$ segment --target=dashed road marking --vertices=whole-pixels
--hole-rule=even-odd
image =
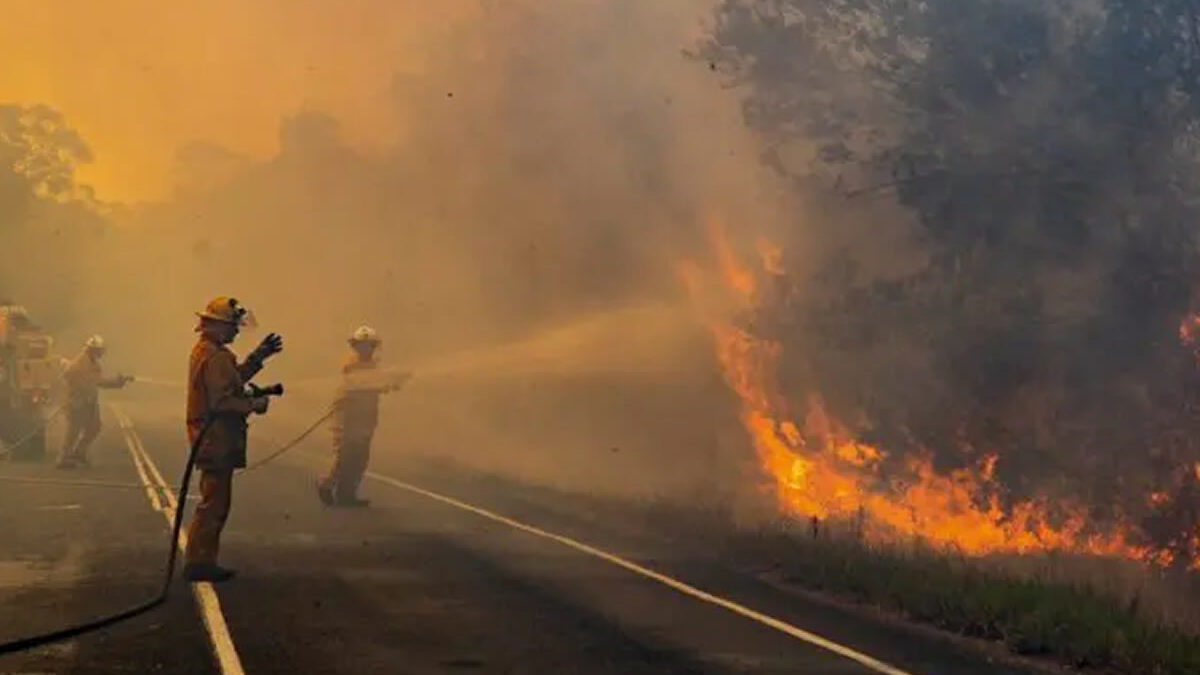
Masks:
[[[175,494],[144,447],[129,417],[114,403],[111,408],[117,418],[124,435],[128,451],[144,486],[152,508],[163,515],[169,528],[174,525],[174,515],[178,502]],[[220,671],[224,675],[246,675],[223,614],[218,595],[210,582],[190,583]],[[187,541],[186,533],[181,530],[179,534],[179,545],[181,550],[186,549]]]

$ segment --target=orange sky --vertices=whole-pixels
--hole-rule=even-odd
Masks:
[[[257,156],[274,151],[279,118],[307,105],[333,113],[345,122],[350,139],[361,143],[390,134],[395,125],[386,102],[389,79],[396,70],[420,70],[426,45],[472,14],[477,4],[471,0],[215,0],[202,3],[176,3],[159,0],[108,0],[99,3],[70,0],[7,0],[0,31],[0,102],[47,103],[61,110],[92,146],[98,161],[82,170],[82,178],[95,186],[103,199],[125,201],[161,197],[170,190],[170,168],[174,151],[189,140],[211,141]]]

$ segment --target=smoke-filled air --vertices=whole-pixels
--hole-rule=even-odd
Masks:
[[[107,368],[135,374],[165,418],[180,415],[195,313],[213,295],[236,296],[258,323],[233,348],[248,351],[267,330],[285,335],[288,349],[270,368],[289,392],[250,433],[266,445],[303,427],[329,402],[351,330],[366,322],[380,333],[385,365],[414,373],[404,392],[385,401],[374,453],[441,459],[561,489],[725,509],[745,520],[817,521],[856,530],[873,543],[916,541],[969,556],[1058,552],[1136,561],[1149,567],[1200,567],[1200,259],[1197,255],[1200,98],[1197,20],[1128,0],[870,0],[668,0],[212,2],[190,7],[129,0],[105,3],[27,2],[0,26],[0,250],[0,296],[29,308],[69,354],[92,332],[107,337]]]
[[[779,218],[782,184],[758,159],[760,144],[743,122],[738,100],[709,68],[687,56],[705,32],[712,10],[692,2],[407,3],[364,1],[349,5],[217,3],[191,16],[144,2],[93,10],[39,5],[6,31],[45,39],[10,91],[21,95],[7,110],[6,152],[35,157],[46,168],[11,173],[22,214],[3,235],[20,250],[2,269],[3,292],[49,326],[68,356],[93,332],[108,338],[107,367],[141,375],[136,391],[158,387],[164,416],[179,414],[195,311],[214,295],[231,294],[252,309],[261,329],[240,339],[250,344],[268,330],[286,335],[288,354],[270,374],[290,385],[289,394],[253,432],[273,440],[317,415],[334,394],[350,331],[366,322],[382,335],[384,364],[416,373],[403,399],[390,402],[379,433],[397,442],[381,452],[427,453],[582,489],[714,498],[714,490],[747,487],[729,473],[749,460],[728,395],[714,367],[711,344],[675,272],[678,261],[708,254],[704,220],[718,210],[742,215],[765,227]],[[136,16],[153,16],[161,30],[148,31]]]

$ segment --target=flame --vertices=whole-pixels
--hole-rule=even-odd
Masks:
[[[717,219],[710,219],[709,226],[710,240],[713,246],[722,275],[729,287],[745,300],[750,301],[755,297],[757,288],[756,280],[753,272],[742,264],[729,244],[723,223]]]
[[[1173,555],[1137,543],[1136,529],[1125,522],[1099,529],[1082,505],[1046,498],[1003,504],[1003,488],[994,477],[1000,458],[989,454],[976,466],[944,473],[936,471],[929,454],[891,459],[887,451],[862,442],[846,427],[828,414],[820,396],[812,393],[804,402],[802,415],[792,414],[792,402],[782,395],[774,377],[784,348],[778,342],[758,337],[711,311],[702,314],[715,342],[716,359],[728,386],[741,401],[740,418],[782,510],[792,516],[856,522],[864,537],[877,542],[916,538],[930,545],[974,556],[998,553],[1029,553],[1052,550],[1121,557],[1163,565],[1173,562]],[[714,290],[700,265],[688,262],[679,269],[693,300],[722,291],[747,311],[761,303],[755,273],[741,263],[720,222],[713,219],[709,226],[720,282]],[[767,274],[778,274],[781,257],[778,247],[759,241],[758,250]],[[1190,326],[1200,335],[1199,319]]]
[[[1182,319],[1178,329],[1180,342],[1195,347],[1200,336],[1200,314],[1192,313]]]

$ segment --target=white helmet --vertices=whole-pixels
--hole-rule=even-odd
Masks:
[[[359,343],[366,342],[377,343],[380,341],[376,331],[371,327],[367,325],[362,325],[354,331],[350,341]]]
[[[93,350],[105,350],[105,343],[103,337],[97,334],[88,337],[85,343],[86,348]]]

